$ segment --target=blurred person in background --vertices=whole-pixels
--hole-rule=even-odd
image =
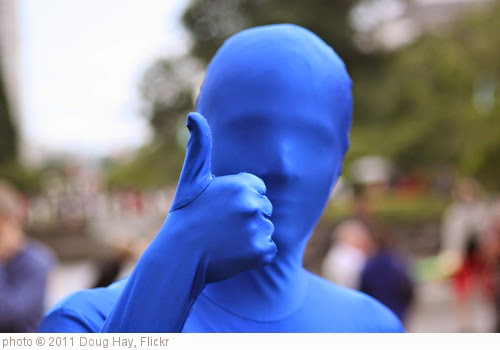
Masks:
[[[381,302],[394,312],[403,323],[406,320],[409,308],[414,297],[414,284],[405,261],[395,249],[386,231],[377,231],[374,236],[375,248],[373,253],[367,260],[361,272],[360,283],[360,290]]]
[[[487,221],[488,209],[487,203],[483,200],[482,190],[479,184],[474,179],[465,179],[458,182],[455,189],[455,199],[452,204],[448,206],[443,215],[441,222],[441,253],[445,255],[452,256],[459,260],[463,260],[466,254],[468,245],[477,245],[481,239],[480,235],[484,230]]]
[[[363,222],[354,219],[350,219],[340,223],[332,233],[332,246],[325,257],[322,266],[322,276],[327,279],[339,285],[354,289],[359,289],[361,272],[369,255],[372,251],[373,247],[373,243],[369,229]]]
[[[120,275],[123,271],[127,262],[129,262],[134,255],[133,242],[119,241],[111,245],[111,251],[109,255],[101,257],[96,261],[97,276],[93,284],[93,288],[106,287],[117,280]]]
[[[370,235],[377,230],[380,224],[374,214],[372,203],[370,200],[368,191],[367,190],[367,185],[356,183],[353,186],[353,195],[352,212],[351,219],[352,219],[361,223],[364,224],[370,233]]]
[[[441,232],[442,236],[441,255],[445,261],[449,261],[458,267],[452,277],[454,294],[458,315],[458,326],[460,331],[470,331],[474,329],[471,313],[472,301],[478,290],[488,292],[488,277],[484,252],[484,234],[488,218],[488,205],[483,199],[481,186],[474,179],[466,179],[458,182],[456,189],[456,200],[448,207],[443,215]]]
[[[39,243],[27,238],[23,230],[23,225],[25,210],[21,195],[11,186],[4,182],[0,182],[0,332],[35,332],[44,311],[45,294],[47,279],[54,263],[53,257],[50,251]]]
[[[340,222],[335,228],[331,236],[331,246],[324,258],[322,266],[322,276],[335,283],[346,287],[359,290],[360,284],[360,274],[368,257],[374,248],[373,233],[380,226],[374,214],[373,210],[368,194],[366,185],[359,183],[354,183],[352,188],[353,192],[351,207],[351,214]]]
[[[491,281],[492,295],[494,300],[495,312],[495,320],[494,331],[500,334],[500,198],[493,205],[485,236],[485,249]]]

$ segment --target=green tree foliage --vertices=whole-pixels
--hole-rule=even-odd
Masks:
[[[144,115],[150,120],[150,124],[156,134],[157,137],[164,139],[173,139],[176,133],[180,116],[193,109],[193,90],[189,79],[189,75],[195,67],[193,63],[187,58],[181,58],[179,59],[165,59],[155,62],[145,73],[141,86],[141,90],[145,105]]]
[[[227,37],[243,29],[261,25],[280,23],[292,23],[308,28],[330,44],[344,60],[348,67],[360,66],[372,58],[363,54],[354,46],[352,41],[353,31],[348,22],[348,16],[350,9],[358,2],[351,0],[310,0],[306,1],[300,0],[193,0],[184,15],[183,20],[186,27],[194,40],[191,54],[207,63]]]
[[[37,174],[21,165],[18,160],[18,136],[10,106],[2,69],[0,64],[0,179],[7,180],[26,193],[32,193],[39,190],[39,183]]]
[[[3,77],[2,67],[0,67],[0,164],[14,161],[17,156],[17,135],[10,110]]]
[[[111,188],[155,188],[174,183],[177,181],[183,162],[183,151],[180,146],[176,145],[168,139],[157,140],[145,146],[137,152],[133,159],[125,163],[119,162],[120,163],[112,162],[107,165],[107,182]]]
[[[475,176],[492,189],[500,190],[500,104],[498,98],[498,91],[500,79],[500,37],[493,33],[500,33],[500,4],[493,8],[472,14],[439,33],[428,34],[387,60],[385,68],[374,76],[355,76],[355,120],[352,135],[352,147],[349,155],[350,159],[367,154],[383,154],[393,159],[398,167],[408,171],[423,170],[430,171],[442,164],[454,165],[463,175]]]
[[[306,2],[298,0],[194,0],[184,13],[183,20],[193,40],[190,55],[206,64],[227,37],[242,29],[264,24],[289,22],[304,26],[312,30],[334,46],[346,61],[361,62],[367,57],[355,49],[351,41],[352,31],[347,23],[349,10],[355,2],[351,0],[330,1],[320,0]],[[164,138],[171,137],[178,123],[180,116],[184,117],[186,112],[193,109],[193,90],[190,84],[190,75],[195,68],[192,58],[183,57],[175,59],[161,59],[154,63],[145,74],[141,88],[146,108],[145,114],[157,136]]]

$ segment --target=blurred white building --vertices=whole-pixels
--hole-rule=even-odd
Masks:
[[[494,0],[364,0],[351,11],[351,22],[357,33],[355,40],[358,47],[366,52],[379,49],[388,50],[396,49],[411,42],[425,31],[439,30],[471,10],[486,6],[494,2]]]

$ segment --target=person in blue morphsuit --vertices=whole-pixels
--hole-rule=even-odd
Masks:
[[[107,287],[76,292],[49,310],[39,329],[48,332],[402,332],[401,324],[391,311],[370,297],[358,292],[340,287],[308,272],[302,266],[302,257],[307,240],[320,216],[341,171],[344,154],[347,150],[352,108],[351,81],[342,61],[331,48],[312,32],[294,25],[271,25],[245,30],[229,38],[218,51],[209,65],[197,102],[197,113],[188,114],[187,124],[190,134],[185,160],[172,206],[162,227],[137,264],[130,276]]]

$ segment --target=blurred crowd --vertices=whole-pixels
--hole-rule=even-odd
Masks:
[[[491,325],[489,331],[500,332],[500,199],[487,199],[477,181],[467,179],[458,182],[455,191],[455,198],[445,211],[441,220],[440,239],[441,243],[438,255],[430,259],[434,276],[450,280],[452,287],[452,299],[457,317],[458,332],[471,332],[478,331],[474,321],[474,299],[478,297],[491,307],[495,316],[495,324]],[[322,263],[322,275],[333,282],[349,288],[357,289],[377,299],[389,308],[405,323],[413,303],[418,296],[416,292],[416,284],[424,281],[416,270],[415,261],[401,253],[395,246],[395,239],[388,228],[379,221],[374,214],[363,190],[359,188],[355,193],[351,217],[346,218],[337,225],[331,235],[331,247]]]

